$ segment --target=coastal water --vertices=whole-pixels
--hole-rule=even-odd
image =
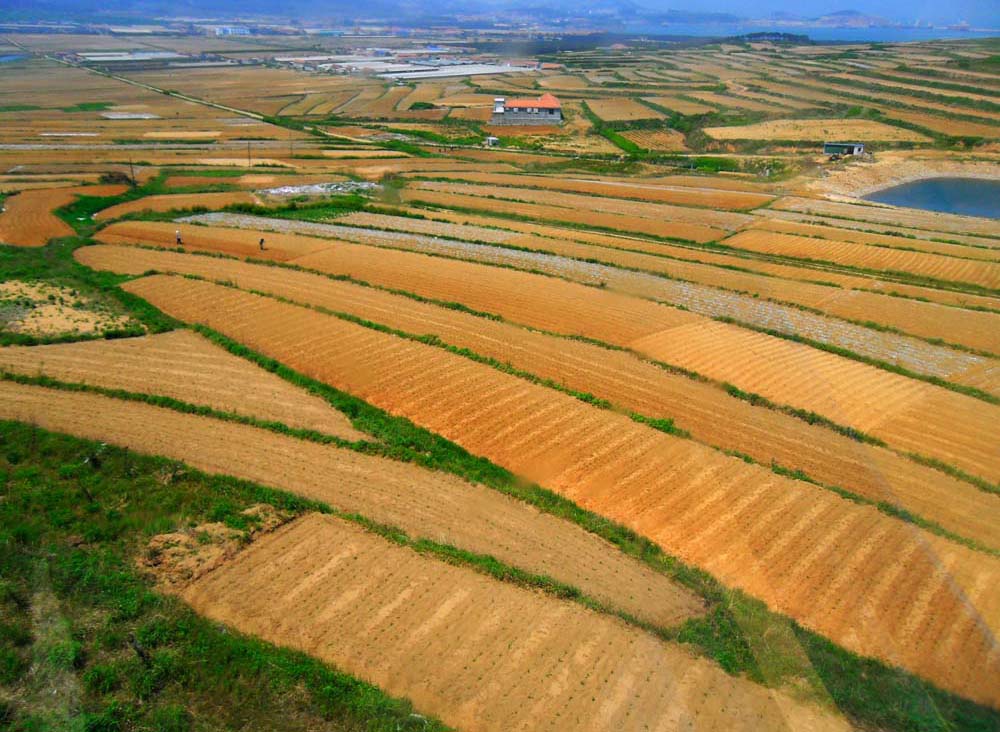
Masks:
[[[1000,181],[969,178],[931,178],[903,184],[864,196],[866,200],[898,206],[942,212],[1000,219]]]
[[[806,35],[813,41],[836,42],[907,42],[948,39],[969,39],[995,37],[1000,34],[997,30],[920,27],[830,27],[757,22],[759,23],[684,23],[654,24],[648,23],[626,24],[624,32],[664,36],[697,36],[722,37],[764,32],[779,32]]]

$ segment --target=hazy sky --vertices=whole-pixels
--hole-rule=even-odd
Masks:
[[[703,0],[697,4],[697,9],[732,12],[741,15],[761,15],[776,11],[783,11],[810,16],[819,15],[833,11],[850,9],[899,20],[928,20],[932,22],[958,22],[966,19],[969,23],[996,27],[1000,26],[1000,0],[760,0]],[[676,0],[640,0],[644,6],[685,9],[692,9],[689,3]]]

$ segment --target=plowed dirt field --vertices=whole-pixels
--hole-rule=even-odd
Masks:
[[[265,420],[282,422],[292,427],[310,429],[352,440],[371,439],[368,435],[353,428],[347,418],[323,400],[240,358],[232,355],[196,333],[181,330],[165,334],[120,340],[0,348],[0,369],[30,376],[42,375],[58,380],[170,397],[190,403]]]
[[[772,207],[779,209],[804,213],[814,213],[881,224],[900,225],[930,231],[980,235],[985,237],[998,238],[997,224],[994,220],[906,208],[853,204],[814,199],[791,197],[787,197],[779,199]],[[935,238],[948,238],[947,235]]]
[[[968,283],[992,289],[1000,289],[1000,264],[959,258],[930,253],[906,251],[862,244],[763,231],[742,231],[721,242],[730,247],[756,252],[804,259],[819,260],[868,269],[905,272],[947,281]]]
[[[559,177],[481,173],[466,173],[455,177],[455,181],[521,187],[533,187],[616,198],[635,199],[677,205],[702,206],[718,209],[740,209],[753,208],[773,200],[774,196],[760,193],[712,188],[712,180],[703,181],[702,186],[658,184],[638,181],[628,183],[610,180],[590,180]]]
[[[890,445],[937,458],[995,482],[1000,474],[1000,458],[989,439],[1000,409],[987,403],[803,345],[768,336],[639,299],[542,276],[428,256],[341,243],[311,255],[294,259],[295,264],[329,273],[351,275],[370,282],[444,301],[459,302],[476,310],[498,314],[517,323],[566,334],[582,335],[636,350],[652,358],[676,365],[763,395],[776,402],[811,410],[885,439]],[[908,428],[895,432],[892,420],[904,413],[924,414],[918,403],[936,411],[931,421],[950,425],[943,433],[930,432],[915,442]],[[195,227],[207,245],[211,236],[225,240],[238,232]],[[808,377],[815,368],[825,375],[822,383]],[[685,339],[701,343],[701,348],[690,348]],[[786,371],[789,364],[796,364],[806,370]]]
[[[340,223],[486,242],[553,253],[558,255],[668,275],[673,278],[748,294],[743,300],[755,308],[758,304],[757,297],[800,304],[849,320],[879,323],[926,338],[939,338],[973,348],[1000,353],[1000,317],[993,313],[955,310],[932,303],[881,295],[852,288],[903,290],[906,286],[855,276],[845,276],[803,268],[756,262],[715,253],[637,239],[570,232],[559,238],[560,231],[544,226],[545,236],[530,234],[531,226],[524,227],[525,235],[490,228],[398,217],[358,213],[337,219]],[[836,343],[854,350],[923,373],[921,365],[897,360],[906,349],[894,344],[880,349],[877,344],[886,338],[885,334],[868,331],[861,340],[872,347],[871,351],[860,348],[856,338],[853,343]],[[664,301],[665,295],[628,278],[604,278],[613,290]],[[974,299],[974,305],[1000,308],[1000,300],[948,295],[944,300]],[[941,293],[927,288],[914,288],[914,296],[923,298]],[[963,383],[960,372],[932,374]],[[746,314],[734,312],[718,313],[753,323]],[[804,280],[813,280],[817,277],[840,284],[839,288]],[[577,278],[578,274],[566,268],[557,274]],[[778,327],[785,332],[794,332],[820,340],[816,335]],[[756,271],[741,272],[726,268],[734,265]],[[394,246],[405,247],[405,242],[397,241]],[[470,218],[477,223],[486,223],[475,217]],[[475,259],[471,250],[465,258]],[[694,307],[688,302],[680,302],[687,307]]]
[[[684,223],[707,225],[730,230],[736,229],[753,221],[753,217],[741,213],[696,209],[682,206],[593,195],[583,195],[550,191],[542,197],[546,205],[570,208],[583,211],[591,211]],[[506,186],[479,185],[453,182],[432,182],[413,183],[414,196],[418,192],[431,191],[467,196],[489,197],[531,203],[539,200],[539,193],[531,189]]]
[[[1000,261],[1000,252],[993,249],[974,246],[930,241],[907,237],[873,233],[829,226],[815,225],[777,219],[761,219],[753,224],[751,229],[812,237],[818,237],[822,239],[888,247],[898,249],[915,249],[932,253],[995,262]]]
[[[664,434],[619,415],[435,347],[409,341],[306,309],[207,283],[162,277],[128,283],[126,287],[179,319],[204,323],[294,368],[410,420],[651,538],[669,552],[766,601],[769,605],[852,650],[907,668],[950,690],[985,703],[1000,704],[1000,694],[993,680],[1000,671],[1000,649],[993,640],[1000,627],[1000,596],[992,590],[1000,580],[1000,561],[946,540],[810,484],[790,480],[694,442]]]
[[[270,641],[307,652],[399,696],[412,700],[417,709],[471,732],[526,730],[639,730],[680,728],[695,730],[847,730],[843,720],[745,680],[729,676],[709,662],[693,658],[678,645],[661,642],[616,620],[419,555],[332,517],[314,514],[295,521],[254,543],[236,557],[182,591],[181,596],[200,613]]]
[[[235,191],[235,192],[202,193],[192,194],[170,194],[150,196],[110,207],[99,212],[93,217],[97,220],[109,220],[131,213],[143,211],[165,212],[175,209],[184,209],[199,208],[216,209],[236,203],[245,203],[250,204],[257,203],[258,199],[252,194],[248,192]]]
[[[17,419],[43,427],[178,460],[209,473],[226,474],[282,489],[384,523],[398,526],[410,534],[494,557],[527,571],[548,576],[581,589],[590,596],[653,623],[669,627],[702,610],[697,596],[583,529],[492,490],[437,471],[297,439],[251,427],[91,394],[60,391],[0,382],[0,415],[5,419]]]
[[[774,462],[801,471],[824,483],[843,487],[875,500],[899,505],[956,533],[1000,550],[1000,498],[885,450],[860,443],[826,429],[732,398],[716,387],[672,374],[626,353],[533,332],[517,327],[317,275],[194,255],[144,250],[131,252],[119,247],[88,247],[78,254],[86,265],[133,275],[152,270],[191,274],[346,313],[415,334],[433,333],[449,344],[464,347],[577,390],[593,394],[626,409],[657,418],[672,418],[701,442],[751,455],[764,465]]]
[[[23,192],[5,200],[3,212],[0,216],[0,243],[29,247],[42,247],[52,238],[73,235],[73,229],[55,215],[52,211],[76,201],[76,195],[105,196],[118,195],[127,189],[122,185],[100,185],[67,188],[39,189]]]
[[[658,219],[642,218],[626,215],[597,212],[588,207],[575,209],[571,208],[456,194],[414,189],[405,189],[402,198],[407,201],[419,201],[448,208],[456,207],[529,217],[543,221],[558,221],[656,236],[700,242],[714,241],[725,236],[725,231],[714,227]],[[534,200],[540,198],[535,194]]]

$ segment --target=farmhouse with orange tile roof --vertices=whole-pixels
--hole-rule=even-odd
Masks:
[[[563,121],[560,101],[551,94],[547,93],[536,99],[527,98],[507,100],[503,97],[495,97],[491,125],[558,125]]]

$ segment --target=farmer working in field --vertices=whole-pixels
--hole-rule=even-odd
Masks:
[[[265,251],[265,246],[264,239],[262,236],[259,241],[259,247],[261,251]]]
[[[182,245],[182,240],[181,235],[179,230],[175,231],[176,244],[178,247]]]

